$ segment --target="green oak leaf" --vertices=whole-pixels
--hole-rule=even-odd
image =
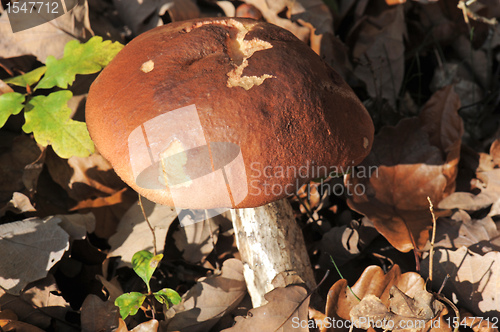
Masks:
[[[163,254],[161,254],[154,256],[151,252],[144,250],[137,252],[133,255],[131,262],[133,269],[136,273],[146,284],[149,292],[151,291],[150,289],[149,282],[156,268],[163,257]]]
[[[163,304],[165,303],[168,309],[170,306],[178,304],[181,302],[181,296],[174,290],[169,288],[165,288],[155,293],[154,294],[155,298],[161,303]]]
[[[114,301],[115,306],[119,307],[120,313],[122,319],[126,319],[130,315],[134,315],[136,314],[146,298],[146,295],[138,292],[131,292],[123,294],[116,298],[115,303]]]
[[[23,103],[25,99],[25,95],[15,92],[11,92],[0,95],[0,128],[4,126],[10,115],[14,115],[19,114],[24,107]]]
[[[55,152],[62,158],[69,158],[72,156],[87,157],[94,152],[94,145],[90,137],[85,123],[70,119],[71,109],[67,106],[67,102],[72,98],[72,93],[67,90],[52,92],[49,96],[34,96],[27,104],[25,110],[25,123],[22,128],[27,133],[33,132],[35,140],[40,144],[44,146],[51,144]]]
[[[9,84],[22,87],[30,86],[34,84],[39,81],[42,75],[46,72],[47,68],[46,66],[43,66],[22,75],[10,78],[4,79],[3,81]]]
[[[42,88],[47,89],[56,86],[64,89],[73,83],[77,74],[90,74],[98,72],[110,62],[123,47],[119,42],[103,41],[102,37],[96,36],[89,39],[86,43],[82,44],[75,40],[68,42],[65,46],[63,58],[58,60],[52,56],[47,57],[46,62],[47,70],[44,76],[36,87],[36,89]]]

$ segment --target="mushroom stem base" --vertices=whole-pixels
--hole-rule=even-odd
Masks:
[[[282,272],[298,275],[311,290],[316,284],[301,229],[295,221],[292,208],[287,198],[279,201],[255,208],[235,209],[231,210],[231,214],[238,248],[244,265],[244,275],[249,293],[254,307],[258,307],[266,303],[264,295],[276,287],[272,282],[275,277]]]

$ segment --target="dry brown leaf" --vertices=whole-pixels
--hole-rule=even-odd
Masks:
[[[472,252],[465,247],[462,247],[456,250],[444,249],[436,249],[434,256],[434,277],[436,288],[445,279],[446,275],[450,275],[450,279],[448,279],[443,291],[444,294],[448,299],[457,298],[459,306],[466,308],[479,317],[497,317],[500,310],[500,293],[498,288],[500,284],[500,252],[494,251],[481,255]],[[428,275],[428,257],[422,263],[422,272]]]
[[[155,332],[157,331],[159,326],[159,322],[155,319],[152,319],[152,320],[142,323],[133,328],[130,332]]]
[[[124,188],[125,184],[121,180],[116,174],[108,161],[103,158],[100,154],[95,153],[88,157],[72,157],[68,159],[62,159],[53,153],[48,153],[46,160],[46,164],[53,180],[66,190],[71,198],[79,202],[85,200],[97,197],[107,196],[111,195]]]
[[[14,214],[18,214],[36,211],[32,204],[30,200],[27,196],[23,194],[18,192],[14,192],[10,201],[4,206],[0,210],[0,217],[4,216],[7,211],[13,212]]]
[[[376,303],[383,306],[383,316],[391,309],[393,313],[400,315],[404,315],[405,309],[408,302],[406,298],[400,294],[400,292],[413,299],[421,300],[427,296],[427,304],[435,302],[429,300],[429,295],[422,296],[424,289],[425,282],[421,276],[413,272],[402,274],[398,265],[394,265],[386,275],[379,266],[368,266],[352,288],[352,291],[361,299],[367,298],[372,300],[376,297]],[[348,289],[346,280],[343,279],[336,282],[330,289],[328,294],[325,315],[329,317],[336,319],[350,320],[352,309],[360,303]],[[434,327],[431,331],[451,331],[447,324],[442,318],[447,311],[443,310],[438,321],[432,324],[441,328]],[[399,294],[391,300],[391,288],[396,287],[399,291],[392,290],[393,295],[395,292]],[[432,309],[427,305],[418,304],[427,310]],[[334,329],[330,329],[326,331],[334,331]],[[426,323],[430,326],[430,322]]]
[[[153,251],[153,237],[150,229],[144,218],[140,206],[134,203],[126,213],[121,220],[116,233],[108,241],[111,248],[108,257],[121,256],[121,260],[118,267],[125,266],[129,266],[133,255],[137,252],[143,250]],[[154,203],[142,197],[143,206],[149,221],[155,231],[157,249],[159,254],[163,251],[166,234],[171,224],[177,216],[175,209],[170,207]]]
[[[284,288],[275,288],[264,296],[268,303],[258,308],[251,309],[246,317],[235,317],[236,324],[231,328],[222,330],[226,332],[248,332],[259,331],[264,332],[309,331],[308,326],[304,326],[303,322],[307,322],[308,318],[308,312],[309,298],[306,290],[303,286],[295,285],[290,285]]]
[[[44,330],[38,328],[32,325],[18,321],[14,320],[8,320],[0,319],[0,328],[1,328],[3,332],[43,332]]]
[[[188,222],[184,223],[181,219],[180,224],[186,226],[177,228],[173,235],[176,246],[182,253],[182,257],[187,261],[193,263],[203,263],[207,257],[213,250],[218,241],[219,234],[232,227],[232,223],[230,219],[228,219],[229,214],[225,213],[196,223]],[[187,216],[190,213],[204,213],[203,210],[183,210],[187,212]]]
[[[75,206],[70,209],[70,211],[92,212],[96,218],[95,234],[99,237],[107,239],[116,233],[118,224],[131,205],[137,201],[137,193],[129,188],[125,188],[109,196],[85,200],[80,202]]]
[[[397,6],[383,11],[377,16],[366,16],[358,21],[358,24],[350,31],[347,44],[351,46],[353,61],[356,64],[354,68],[354,74],[366,84],[367,92],[372,98],[379,99],[386,99],[394,109],[396,106],[396,102],[404,76],[404,67],[405,61],[404,56],[405,48],[403,40],[406,33],[406,29],[403,6]]]
[[[390,289],[389,308],[377,297],[373,295],[369,295],[365,297],[354,307],[350,310],[351,321],[356,327],[366,329],[373,327],[382,328],[385,330],[399,331],[403,330],[418,331],[424,328],[428,322],[432,320],[440,314],[444,309],[444,305],[440,302],[434,299],[432,294],[423,289],[418,290],[413,298],[407,295],[393,285]]]
[[[59,215],[54,216],[62,220],[59,224],[60,227],[70,235],[70,241],[77,240],[82,240],[86,238],[88,233],[92,233],[95,229],[95,216],[91,213],[86,214]]]
[[[485,320],[473,315],[470,313],[464,310],[460,310],[460,316],[464,321],[465,319],[465,325],[469,327],[475,332],[498,332],[498,324],[494,324],[493,322]]]
[[[500,233],[494,221],[488,216],[482,219],[472,219],[467,212],[460,210],[448,218],[440,218],[436,228],[436,238],[435,247],[437,247],[455,250],[463,246],[474,252],[480,254],[492,251],[500,251]]]
[[[480,193],[476,195],[466,192],[456,192],[447,197],[437,205],[441,209],[461,209],[471,211],[476,211],[487,207],[500,200],[500,138],[491,144],[490,154],[480,153],[479,164],[476,170],[476,176],[475,187],[481,189]],[[495,211],[489,215],[491,215],[491,216],[495,215]]]
[[[48,55],[53,55],[58,59],[62,57],[65,44],[75,38],[84,40],[90,38],[93,34],[90,28],[90,24],[88,18],[88,5],[86,0],[79,2],[70,12],[55,19],[50,22],[25,30],[13,33],[7,14],[0,17],[0,48],[2,51],[2,57],[6,58],[32,54],[36,56],[38,60],[44,63]],[[26,19],[22,15],[20,19]]]
[[[62,219],[55,217],[50,217],[43,220],[36,218],[30,218],[20,221],[0,225],[0,252],[7,253],[0,261],[0,286],[11,294],[19,295],[21,291],[28,283],[45,277],[51,267],[57,263],[62,257],[65,251],[69,249],[69,235],[58,225]]]
[[[41,151],[34,140],[27,135],[15,136],[2,131],[0,134],[0,163],[2,166],[0,169],[0,202],[2,206],[10,200],[14,192],[26,192],[23,178],[27,166],[35,161],[39,158]]]
[[[350,192],[348,203],[352,209],[365,215],[372,221],[379,232],[397,249],[403,252],[409,251],[416,247],[422,248],[428,240],[431,218],[428,208],[427,196],[434,202],[438,202],[454,191],[463,125],[457,113],[459,106],[459,99],[450,86],[434,94],[421,111],[419,118],[404,119],[395,127],[384,127],[376,137],[370,155],[350,174],[346,176],[346,185]],[[355,190],[356,186],[360,187],[361,192]]]
[[[81,325],[82,331],[111,331],[118,327],[118,322],[119,314],[118,307],[116,307],[112,301],[102,301],[97,295],[90,294],[86,298],[82,305],[81,312]]]
[[[168,322],[167,331],[196,332],[204,332],[209,330],[221,317],[230,312],[240,303],[246,293],[246,286],[243,274],[243,264],[238,259],[227,259],[223,265],[221,274],[212,276],[200,281],[182,297],[182,302],[178,305],[172,307],[175,312],[175,316]]]
[[[164,24],[161,17],[168,11],[170,18],[174,21],[181,21],[200,17],[200,12],[195,2],[190,0],[156,0],[152,1],[130,0],[114,0],[113,2],[118,13],[121,19],[131,30],[134,36]]]
[[[50,274],[48,277],[34,283],[19,296],[11,295],[5,292],[0,287],[0,308],[7,310],[12,310],[18,317],[23,322],[34,325],[40,328],[45,329],[49,327],[53,318],[64,320],[66,314],[70,308],[69,304],[61,296],[55,295],[58,291],[54,278]]]
[[[290,1],[286,0],[277,0],[273,1],[259,0],[245,0],[244,2],[251,5],[255,6],[262,14],[265,20],[270,23],[277,25],[283,28],[288,30],[301,40],[307,42],[309,39],[311,32],[309,28],[305,27],[293,22],[288,19],[283,18],[278,15],[282,12],[288,10],[287,6]]]
[[[292,1],[288,0],[287,2],[290,18],[293,21],[305,22],[311,24],[313,33],[317,35],[322,35],[328,33],[333,34],[333,19],[327,5],[321,0],[298,0]]]

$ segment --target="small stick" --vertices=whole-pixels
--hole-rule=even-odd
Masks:
[[[433,263],[434,247],[436,231],[436,218],[433,209],[433,205],[431,200],[430,197],[426,197],[429,203],[429,209],[432,216],[433,226],[432,231],[431,244],[429,262],[429,276],[428,280],[430,284],[430,288],[432,288],[433,270]],[[427,289],[427,281],[424,287]]]
[[[139,199],[139,204],[143,215],[150,229],[153,236],[153,252],[156,257],[157,254],[156,237],[154,229],[149,221],[144,209],[142,202],[142,197],[139,193],[138,195]]]

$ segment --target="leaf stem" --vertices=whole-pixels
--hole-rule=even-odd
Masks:
[[[157,254],[156,237],[154,229],[149,221],[144,209],[142,202],[142,196],[139,194],[138,193],[139,200],[138,202],[140,206],[142,213],[151,231],[153,238],[153,251],[155,257]]]

